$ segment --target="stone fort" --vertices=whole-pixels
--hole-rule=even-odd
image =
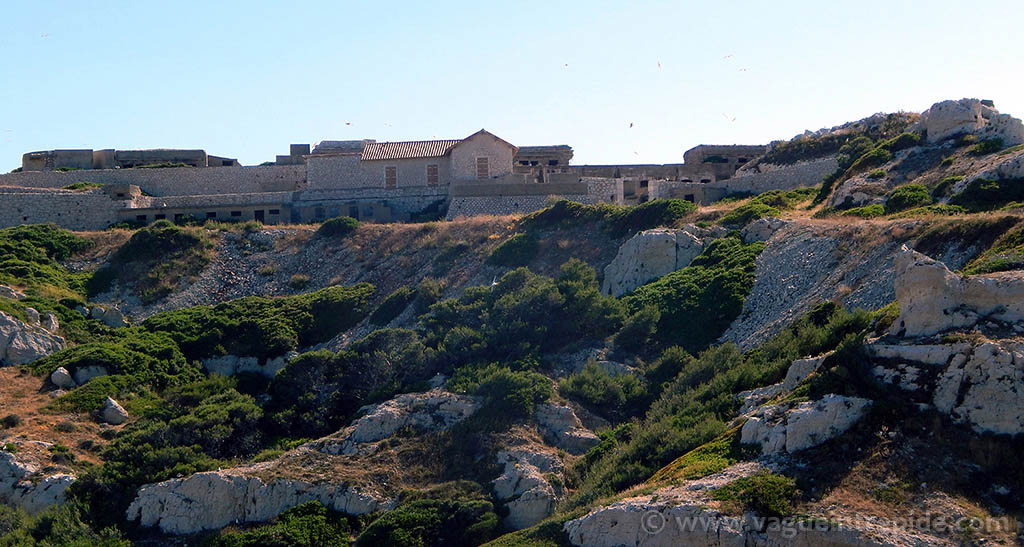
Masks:
[[[767,146],[729,145],[700,145],[684,152],[682,163],[657,165],[571,165],[573,151],[569,145],[518,147],[483,129],[462,139],[389,142],[371,140],[321,141],[314,146],[292,143],[288,154],[259,166],[241,166],[235,159],[211,155],[202,150],[56,150],[25,153],[20,170],[0,176],[0,226],[50,222],[72,229],[96,230],[121,222],[147,223],[162,219],[175,220],[259,221],[268,224],[313,222],[346,215],[369,223],[530,212],[544,207],[555,197],[586,203],[634,204],[668,196],[705,204],[736,192],[757,192],[816,184],[837,166],[832,158],[784,167],[759,164],[753,160],[764,154]]]

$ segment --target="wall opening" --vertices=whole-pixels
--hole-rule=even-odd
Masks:
[[[254,213],[254,217],[256,221],[258,221],[262,222],[264,219],[264,210],[255,210]]]

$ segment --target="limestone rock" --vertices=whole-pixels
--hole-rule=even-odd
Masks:
[[[776,217],[766,217],[757,220],[746,226],[741,232],[741,238],[744,243],[748,243],[766,241],[777,231],[786,225],[787,221],[781,219]]]
[[[9,287],[8,286],[0,285],[0,297],[9,298],[9,299],[18,300],[24,298],[24,294]]]
[[[550,403],[544,403],[536,406],[534,416],[546,440],[572,454],[582,454],[600,442],[599,438],[592,432],[584,427],[572,408],[568,406]]]
[[[74,309],[79,313],[85,317],[88,318],[90,317],[90,313],[89,309],[84,306],[79,304],[80,305],[76,305]]]
[[[982,317],[1011,322],[1024,320],[1024,273],[1013,272],[976,276],[960,276],[950,271],[944,264],[905,247],[895,259],[896,276],[894,285],[896,297],[900,306],[900,315],[890,329],[890,333],[909,337],[932,335],[949,329],[973,326]]]
[[[48,331],[52,333],[56,333],[60,328],[60,323],[58,318],[55,314],[51,312],[47,312],[42,319],[41,326]]]
[[[987,342],[977,346],[966,354],[959,354],[953,358],[937,381],[933,395],[933,403],[937,410],[948,414],[957,422],[969,424],[974,431],[1016,435],[1024,432],[1024,343],[1006,341],[1001,343]]]
[[[30,513],[36,513],[50,506],[64,502],[66,489],[76,480],[72,474],[59,473],[43,476],[40,467],[30,463],[18,461],[15,454],[0,450],[0,502],[7,503],[21,508]]]
[[[90,310],[89,317],[99,320],[109,327],[116,328],[124,327],[128,325],[121,311],[115,307],[104,308],[99,306],[95,306]]]
[[[35,309],[27,306],[24,310],[28,323],[33,326],[40,326],[40,316],[39,312]]]
[[[80,367],[76,369],[73,376],[75,381],[78,385],[82,385],[96,377],[105,376],[109,374],[108,370],[102,366],[88,366],[84,367]]]
[[[686,266],[698,255],[702,252],[711,236],[710,232],[693,226],[687,226],[681,229],[668,229],[662,228],[647,230],[640,232],[627,241],[620,247],[616,256],[605,268],[602,284],[602,294],[620,296],[642,285]]]
[[[761,444],[763,454],[770,455],[786,452],[791,453],[816,446],[844,432],[854,425],[863,415],[872,402],[867,399],[830,394],[817,401],[807,401],[796,404],[786,403],[762,407],[745,422],[741,430],[741,442],[746,443]]]
[[[0,312],[0,364],[18,365],[25,364],[65,348],[66,343],[64,339],[36,326],[29,325],[3,312]]]
[[[792,362],[783,381],[777,384],[757,388],[739,393],[737,397],[743,402],[739,414],[744,415],[752,411],[777,395],[784,392],[790,392],[812,373],[818,369],[821,365],[833,352],[828,352],[817,357],[805,359],[799,359]]]
[[[61,389],[67,389],[75,387],[77,384],[68,371],[63,367],[59,367],[51,373],[50,380],[54,385]]]
[[[325,483],[317,484],[297,480],[279,479],[265,482],[260,478],[222,472],[204,472],[182,479],[174,479],[142,487],[126,512],[128,520],[135,521],[146,527],[157,527],[165,534],[188,534],[222,528],[230,524],[266,521],[293,507],[309,501],[317,500],[327,508],[351,515],[361,515],[388,508],[391,501],[368,490],[349,485]]]
[[[233,376],[240,373],[247,372],[259,374],[272,379],[278,372],[284,368],[291,359],[299,354],[292,351],[274,358],[267,359],[262,365],[257,357],[228,355],[206,359],[201,362],[208,373],[226,376]]]
[[[1020,120],[1007,114],[1001,114],[993,107],[987,106],[977,99],[965,98],[966,99],[942,101],[933,105],[921,115],[920,125],[927,133],[928,141],[934,143],[959,134],[970,133],[977,134],[981,137],[999,137],[1008,145],[1024,144],[1024,126]]]
[[[868,356],[883,359],[909,361],[931,365],[946,365],[955,353],[960,353],[968,349],[969,345],[965,343],[953,344],[928,344],[916,345],[884,344],[875,342],[864,345]]]
[[[110,397],[107,397],[103,408],[101,411],[101,417],[104,422],[113,425],[119,425],[128,420],[129,415],[119,403]]]
[[[500,451],[497,455],[497,463],[504,466],[503,472],[493,483],[496,497],[505,503],[509,513],[503,520],[503,524],[510,530],[519,530],[533,525],[552,514],[556,504],[564,494],[561,485],[552,485],[545,475],[550,474],[562,475],[565,470],[557,455],[520,449]]]
[[[388,438],[400,429],[410,427],[425,431],[434,431],[448,428],[475,413],[481,405],[472,397],[459,395],[437,388],[426,392],[401,394],[390,400],[376,405],[369,405],[359,410],[364,415],[354,421],[352,425],[333,436],[310,443],[312,448],[328,454],[354,454],[365,448],[372,448],[371,443]]]

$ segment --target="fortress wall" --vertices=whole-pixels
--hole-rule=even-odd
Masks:
[[[552,199],[561,198],[586,204],[623,202],[623,185],[621,179],[593,178],[585,178],[576,183],[504,185],[490,188],[483,187],[470,189],[453,186],[453,195],[447,215],[448,220],[477,215],[497,215],[524,214],[539,210],[549,205]],[[504,186],[508,186],[503,193],[496,192]]]
[[[131,184],[139,186],[146,193],[156,196],[199,195],[253,193],[298,190],[305,186],[306,173],[304,164],[280,166],[226,167],[202,168],[109,169],[99,170],[23,172],[0,175],[0,186],[14,186],[40,188],[60,188],[81,181],[105,184]]]
[[[16,192],[5,189],[0,200],[0,227],[9,227],[19,225],[52,222],[69,229],[78,230],[101,230],[118,221],[118,210],[125,206],[125,201],[113,200],[108,196],[100,192],[34,191]]]
[[[710,184],[723,188],[727,194],[742,192],[760,193],[775,189],[786,190],[820,184],[825,177],[838,169],[838,162],[834,156],[773,169],[765,172],[738,176],[724,181],[720,181]]]

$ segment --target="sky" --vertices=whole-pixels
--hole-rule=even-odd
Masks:
[[[288,153],[288,144],[347,139],[408,140],[463,138],[483,127],[515,145],[570,144],[577,164],[682,162],[682,151],[698,144],[759,144],[866,117],[876,112],[921,111],[940,100],[973,97],[993,100],[1000,111],[1024,117],[1024,45],[1019,34],[1024,11],[1021,0],[989,0],[981,4],[946,1],[862,0],[857,2],[720,0],[701,2],[620,1],[414,2],[309,1],[305,2],[196,2],[5,0],[0,30],[0,173],[19,166],[23,152],[61,148],[198,148],[251,165]]]

